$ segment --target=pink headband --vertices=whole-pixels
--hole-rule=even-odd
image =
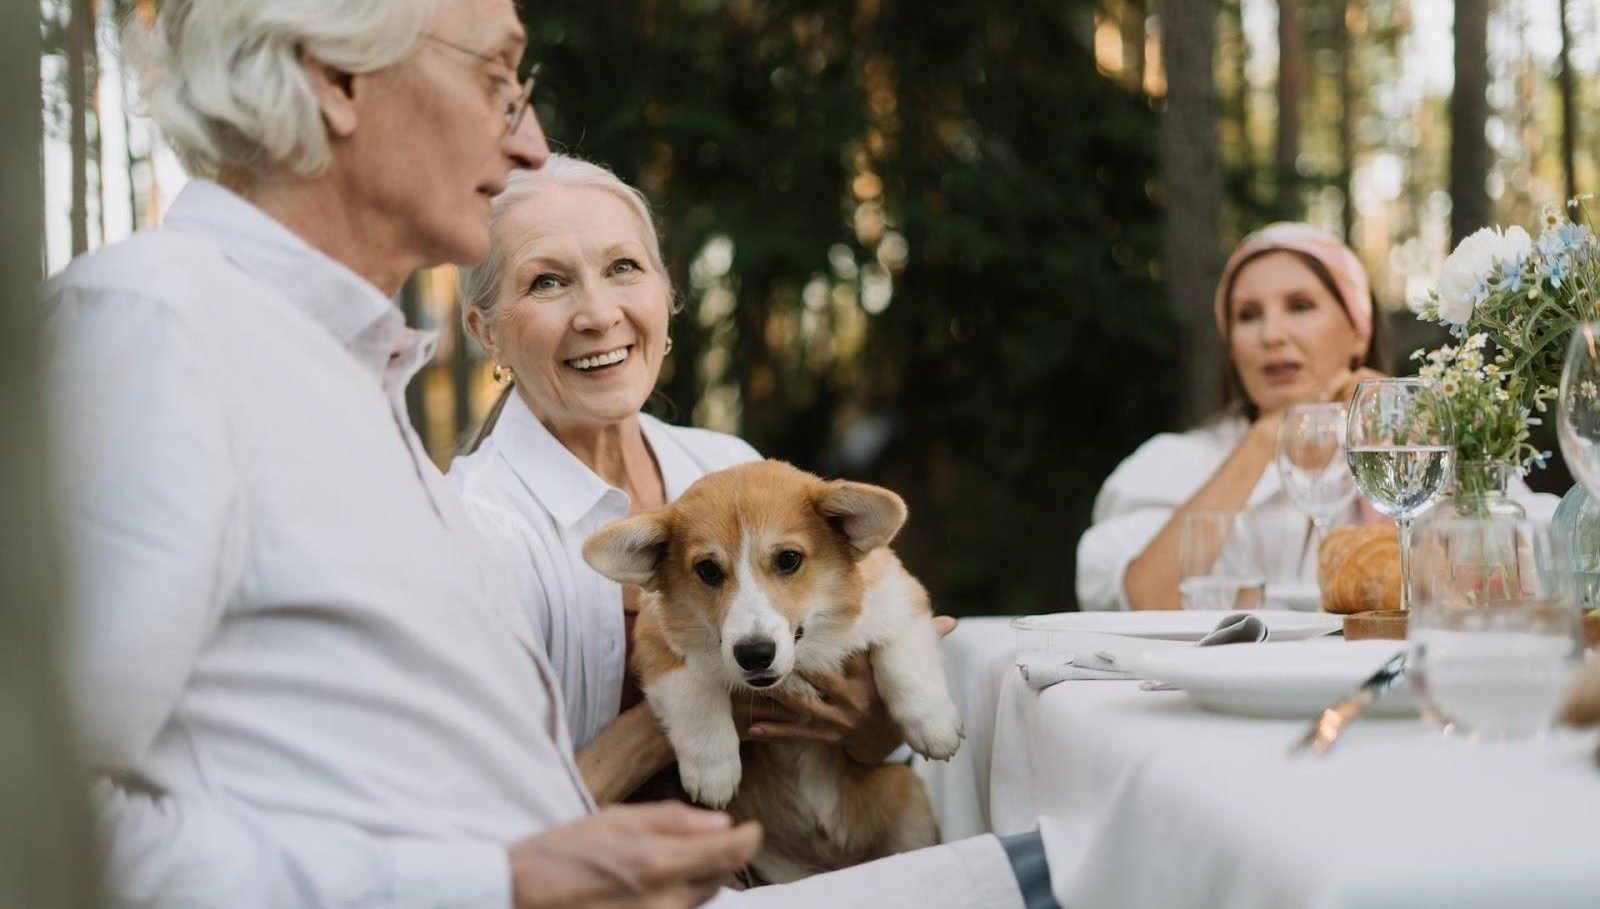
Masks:
[[[1362,345],[1370,343],[1372,328],[1371,292],[1368,277],[1359,259],[1351,249],[1334,236],[1308,224],[1297,222],[1277,222],[1248,235],[1233,253],[1225,266],[1215,297],[1215,316],[1219,334],[1226,336],[1228,305],[1225,295],[1241,264],[1253,255],[1270,250],[1290,250],[1311,256],[1323,265],[1331,276]]]

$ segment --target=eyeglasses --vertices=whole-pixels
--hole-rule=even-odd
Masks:
[[[519,128],[529,109],[540,65],[534,64],[525,80],[519,82],[509,79],[497,80],[496,101],[503,109],[506,135],[514,134]],[[448,48],[488,63],[503,66],[505,62],[499,58],[455,43],[428,33],[426,38]]]

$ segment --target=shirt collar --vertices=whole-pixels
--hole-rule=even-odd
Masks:
[[[627,514],[629,503],[626,494],[608,484],[577,457],[565,448],[531,411],[518,393],[512,391],[491,434],[491,438],[501,448],[511,467],[542,506],[564,528],[572,528],[608,497],[620,506],[618,517]]]
[[[175,199],[164,222],[175,230],[201,234],[215,241],[226,259],[270,288],[327,329],[333,336],[388,386],[397,381],[402,385],[431,358],[435,342],[434,333],[409,330],[396,304],[364,278],[311,245],[245,199],[214,182],[198,178],[189,182]]]

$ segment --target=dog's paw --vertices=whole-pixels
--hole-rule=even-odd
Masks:
[[[955,754],[964,738],[964,730],[958,713],[953,703],[946,700],[935,708],[919,715],[908,718],[900,723],[907,744],[916,752],[931,760],[947,760]]]
[[[684,760],[680,755],[679,766],[680,778],[687,795],[697,803],[715,809],[724,808],[736,794],[742,775],[742,767],[737,750],[730,754],[701,757],[693,760]]]

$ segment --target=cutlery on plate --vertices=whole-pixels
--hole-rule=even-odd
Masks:
[[[1377,671],[1358,686],[1352,694],[1332,704],[1319,713],[1306,733],[1291,746],[1289,754],[1293,755],[1309,750],[1325,754],[1348,725],[1363,713],[1383,695],[1395,687],[1405,676],[1408,654],[1403,650],[1390,659]]]

